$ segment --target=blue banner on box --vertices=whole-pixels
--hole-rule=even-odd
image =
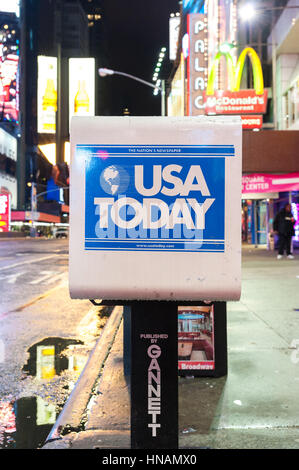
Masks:
[[[169,145],[127,146],[92,146],[78,145],[76,150],[85,160],[85,250],[132,251],[160,251],[223,252],[225,244],[225,158],[234,156],[234,146],[173,146]]]

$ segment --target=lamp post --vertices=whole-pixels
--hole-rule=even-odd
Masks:
[[[62,77],[62,33],[63,29],[62,20],[63,6],[64,0],[57,0],[56,3],[55,15],[56,29],[56,39],[57,69],[57,99],[56,122],[55,140],[56,148],[56,163],[64,163],[64,145],[62,137],[62,102],[63,98]]]
[[[44,191],[40,193],[37,193],[37,184],[33,182],[27,183],[27,184],[30,188],[31,186],[31,214],[32,226],[30,230],[30,235],[31,237],[35,237],[36,233],[35,234],[35,229],[33,226],[33,222],[36,221],[37,217],[37,198],[39,197],[58,190],[57,188]],[[63,186],[58,189],[69,189],[69,186]]]
[[[163,79],[161,87],[153,84],[140,78],[130,74],[106,68],[99,68],[98,71],[100,77],[104,77],[114,75],[118,75],[126,77],[134,80],[158,90],[161,92],[161,115],[165,117],[165,82]]]

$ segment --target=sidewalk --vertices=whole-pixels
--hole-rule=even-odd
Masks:
[[[253,247],[245,247],[243,251],[242,294],[240,302],[228,302],[228,376],[220,378],[179,378],[179,448],[244,449],[299,449],[299,253],[295,254],[295,260],[276,260],[276,253]],[[72,432],[48,443],[43,447],[48,449],[69,448],[79,449],[102,448],[129,448],[130,444],[130,397],[128,385],[123,374],[123,348],[121,323],[99,380],[95,384],[87,406],[84,423],[78,432]],[[71,406],[76,407],[76,402]]]

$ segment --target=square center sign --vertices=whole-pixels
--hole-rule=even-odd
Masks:
[[[240,298],[241,260],[241,118],[205,117],[117,117],[73,118],[71,128],[71,157],[70,262],[70,291],[73,298],[99,298],[110,300],[231,300]]]

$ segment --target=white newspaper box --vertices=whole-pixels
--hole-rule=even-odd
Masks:
[[[242,136],[241,121],[239,117],[205,117],[73,117],[71,124],[70,221],[70,259],[69,278],[71,298],[118,300],[235,300],[240,298],[241,284],[241,174]]]

